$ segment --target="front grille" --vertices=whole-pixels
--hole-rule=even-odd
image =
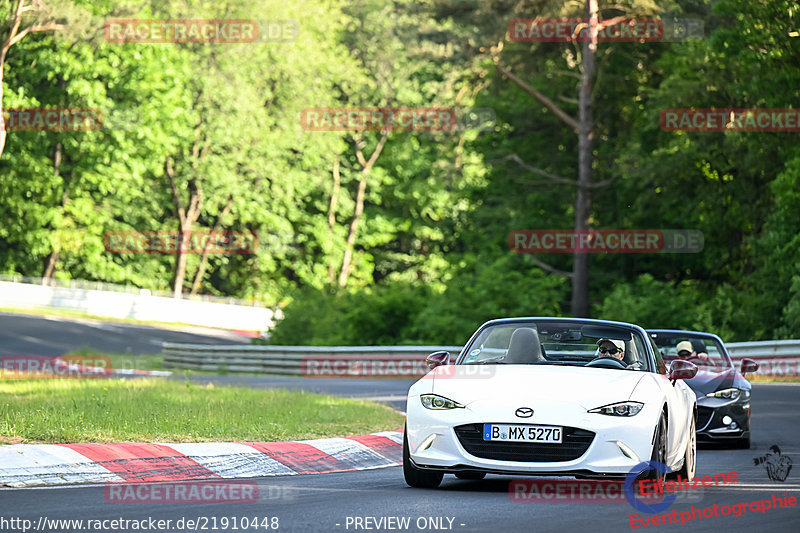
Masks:
[[[701,430],[705,428],[709,423],[713,415],[713,409],[708,407],[698,406],[698,415],[696,423],[696,429]]]
[[[494,441],[483,441],[483,424],[470,424],[455,427],[455,432],[461,444],[468,453],[474,456],[487,459],[523,462],[551,462],[568,461],[576,459],[584,454],[594,439],[595,433],[589,431],[571,427],[563,427],[562,443],[558,444]]]

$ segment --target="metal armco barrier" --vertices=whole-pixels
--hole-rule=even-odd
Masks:
[[[726,346],[734,362],[738,366],[743,358],[747,357],[760,363],[757,374],[767,376],[800,376],[800,340],[793,339],[791,340],[781,340],[727,343]]]
[[[304,375],[312,377],[420,377],[428,371],[423,359],[434,351],[448,350],[455,359],[462,347],[420,346],[387,346],[341,347],[240,345],[208,345],[163,343],[164,367],[200,370],[293,375]]]
[[[348,347],[235,345],[208,345],[163,343],[164,367],[199,370],[312,376],[317,377],[413,377],[423,375],[428,371],[423,359],[430,353],[442,350],[449,351],[454,360],[463,347],[453,346],[382,346]],[[785,376],[800,375],[800,340],[767,341],[730,343],[726,345],[736,365],[746,356],[760,363],[759,375]]]

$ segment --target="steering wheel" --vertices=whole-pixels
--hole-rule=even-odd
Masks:
[[[614,357],[610,357],[606,356],[597,358],[591,361],[584,366],[589,367],[594,367],[609,368],[624,369],[628,368],[626,364],[620,360]]]

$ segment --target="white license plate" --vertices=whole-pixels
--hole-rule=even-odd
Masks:
[[[551,443],[562,443],[562,427],[550,426],[516,425],[494,424],[484,424],[483,441],[501,441],[524,442]]]

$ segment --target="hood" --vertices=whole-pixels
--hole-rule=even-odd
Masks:
[[[684,381],[695,393],[698,398],[704,398],[706,394],[734,387],[745,389],[750,389],[749,383],[733,368],[727,368],[721,371],[715,371],[706,369],[702,367],[698,367],[698,371],[695,377]]]
[[[437,368],[428,375],[432,380],[432,392],[468,406],[475,403],[491,404],[507,402],[511,399],[532,403],[543,402],[553,404],[578,404],[586,410],[629,399],[635,387],[646,373],[623,370],[569,366],[527,365],[451,365]]]

